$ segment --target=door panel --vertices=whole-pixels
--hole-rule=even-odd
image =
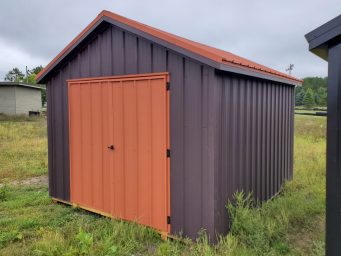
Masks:
[[[138,179],[139,177],[137,161],[138,157],[137,146],[137,110],[136,103],[137,99],[135,81],[124,81],[122,86],[123,94],[123,114],[124,136],[124,153],[125,191],[125,199],[126,203],[125,208],[125,217],[128,219],[134,219],[139,216],[138,213]]]
[[[126,203],[125,188],[125,182],[126,178],[124,159],[125,147],[124,143],[125,139],[124,127],[124,120],[123,113],[124,109],[123,90],[123,85],[121,81],[114,83],[113,90],[113,114],[114,122],[113,135],[115,143],[115,148],[116,152],[113,156],[113,165],[114,179],[112,180],[113,184],[112,188],[112,192],[114,203],[111,209],[111,213],[115,216],[121,218],[125,218],[125,207]]]
[[[139,195],[138,208],[141,213],[140,216],[140,222],[144,224],[152,223],[152,187],[152,179],[148,177],[152,177],[152,115],[151,110],[153,106],[152,101],[151,92],[151,88],[149,83],[141,83],[137,82],[137,94],[138,98],[137,103],[137,114],[138,118],[137,123],[138,131],[137,129],[138,139],[138,152],[139,180],[138,193]]]
[[[84,204],[88,205],[92,205],[93,200],[93,196],[92,189],[93,191],[92,180],[92,173],[91,169],[92,165],[92,156],[91,137],[92,133],[91,128],[91,118],[89,118],[89,114],[91,114],[90,101],[91,103],[91,87],[90,83],[82,84],[81,91],[81,95],[80,99],[81,103],[81,129],[82,133],[81,142],[81,154],[82,160],[81,172],[79,177],[83,183],[82,190],[82,194],[80,195]]]
[[[90,86],[91,86],[90,90],[91,96],[90,109],[91,113],[90,114],[91,118],[87,118],[91,121],[90,127],[91,131],[91,141],[90,145],[91,149],[91,169],[90,169],[92,181],[92,190],[91,192],[93,197],[92,204],[94,208],[102,210],[104,209],[103,195],[105,190],[102,186],[103,186],[105,173],[106,168],[103,168],[104,161],[102,156],[106,153],[103,149],[106,146],[105,141],[102,140],[104,134],[102,131],[103,126],[102,108],[101,104],[102,100],[102,94],[101,92],[102,88],[99,83],[91,83]],[[100,171],[95,172],[93,171],[100,168]],[[110,141],[108,140],[108,141],[110,145]]]
[[[152,75],[113,77],[90,79],[69,80],[70,165],[71,185],[71,202],[86,208],[111,215],[115,217],[139,222],[165,232],[169,232],[169,226],[166,221],[169,214],[169,160],[166,155],[166,151],[169,146],[168,129],[168,93],[166,89],[167,75],[165,73]],[[113,149],[107,148],[113,145]]]
[[[82,150],[78,147],[81,147],[82,143],[82,133],[76,131],[81,131],[82,123],[82,117],[81,119],[82,112],[80,111],[81,107],[81,90],[80,86],[73,85],[69,87],[68,92],[68,96],[70,101],[73,100],[71,105],[69,101],[69,117],[72,124],[72,126],[69,122],[69,131],[70,145],[69,143],[70,151],[70,170],[73,170],[70,173],[70,190],[72,186],[72,198],[70,198],[71,202],[77,202],[82,201],[82,194],[83,181],[81,181],[82,177],[80,171],[82,168]],[[75,182],[78,178],[79,182]]]
[[[154,81],[150,81],[151,83],[151,94],[153,105],[154,105],[151,110],[152,120],[152,145],[153,151],[152,156],[152,173],[153,193],[153,202],[158,202],[158,204],[153,204],[152,211],[154,215],[153,221],[153,225],[158,226],[164,225],[163,219],[164,213],[165,215],[164,209],[167,209],[165,195],[160,191],[164,191],[164,188],[167,188],[167,161],[165,150],[167,150],[167,135],[166,130],[167,122],[166,107],[164,108],[160,107],[165,105],[164,102],[167,97],[161,97],[163,89]],[[160,170],[166,170],[164,171],[158,171]]]
[[[103,164],[102,168],[103,172],[103,211],[107,213],[111,213],[111,208],[115,201],[113,196],[112,189],[114,186],[114,180],[113,166],[114,162],[113,157],[113,152],[106,147],[113,145],[114,140],[113,131],[113,123],[114,121],[112,104],[113,98],[113,85],[109,82],[101,82],[101,102],[102,106],[101,110],[102,122],[102,130]]]

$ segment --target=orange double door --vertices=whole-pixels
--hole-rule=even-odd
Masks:
[[[169,147],[169,95],[166,87],[168,77],[167,72],[141,75],[122,76],[72,80],[68,80],[70,167],[70,201],[78,206],[117,218],[134,221],[154,228],[162,232],[169,232],[170,226],[167,220],[170,214],[169,185],[169,159],[166,154]]]

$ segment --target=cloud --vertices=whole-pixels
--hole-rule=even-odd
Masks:
[[[147,24],[187,38],[229,51],[270,67],[283,71],[291,63],[296,64],[293,74],[299,77],[312,76],[327,76],[327,64],[309,52],[303,35],[339,14],[340,10],[338,0],[329,0],[327,5],[325,0],[278,1],[270,0],[251,1],[219,0],[212,1],[196,0],[184,1],[176,0],[168,1],[146,0],[139,1],[133,0],[100,0],[96,1],[84,0],[63,0],[55,1],[33,0],[0,1],[0,39],[1,45],[0,54],[5,52],[11,59],[0,57],[0,80],[2,74],[14,66],[34,65],[39,64],[45,65],[56,55],[89,23],[94,19],[101,10],[106,9]]]
[[[34,56],[31,55],[27,52],[12,45],[7,42],[6,42],[0,38],[0,54],[1,58],[0,63],[0,81],[4,80],[5,75],[8,71],[14,67],[17,67],[24,72],[25,72],[27,65],[29,69],[30,68],[36,67],[42,63],[47,63],[48,59],[41,58]]]

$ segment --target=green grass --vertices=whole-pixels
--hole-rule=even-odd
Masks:
[[[295,153],[294,180],[285,184],[280,195],[258,208],[252,208],[253,204],[249,197],[238,193],[233,207],[230,203],[228,207],[233,220],[230,234],[221,238],[217,246],[210,246],[204,234],[195,243],[181,243],[177,241],[164,241],[152,230],[136,224],[113,220],[70,207],[51,203],[46,186],[16,186],[8,185],[0,188],[0,255],[237,255],[324,255],[325,176],[325,140],[326,118],[322,117],[296,115],[295,120]],[[45,119],[36,119],[23,122],[18,120],[0,121],[1,160],[0,173],[2,178],[11,180],[46,173],[46,158]],[[24,143],[31,150],[23,151],[19,147]],[[21,156],[13,156],[14,152],[20,152]],[[32,161],[28,161],[29,155],[34,156]],[[12,154],[3,153],[9,150]],[[13,174],[8,170],[13,170]]]
[[[14,116],[10,117],[0,116],[0,183],[13,180],[23,179],[34,176],[42,175],[47,173],[47,150],[46,127],[46,118],[36,117],[31,118],[23,116]]]
[[[315,114],[316,112],[320,112],[322,111],[310,110],[302,110],[299,109],[295,110],[295,113],[311,113]]]

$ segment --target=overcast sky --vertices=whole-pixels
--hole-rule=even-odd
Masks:
[[[291,62],[295,65],[292,75],[302,78],[308,76],[327,76],[327,63],[309,52],[304,35],[325,22],[341,14],[341,7],[340,0],[238,0],[172,0],[168,1],[164,0],[63,0],[54,1],[50,0],[1,0],[0,5],[0,80],[3,80],[5,73],[14,67],[18,67],[24,71],[26,65],[30,68],[40,65],[46,65],[89,23],[96,17],[99,12],[105,9],[175,34],[228,51],[283,72]]]

